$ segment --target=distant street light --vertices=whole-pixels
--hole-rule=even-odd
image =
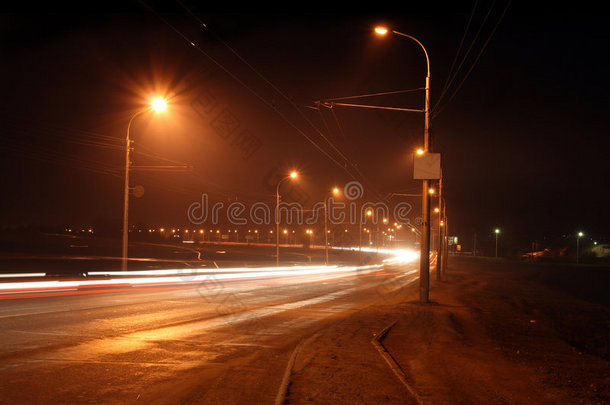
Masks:
[[[166,101],[159,96],[151,101],[151,105],[136,112],[131,118],[127,126],[126,139],[125,171],[124,186],[124,202],[123,225],[122,252],[122,270],[127,271],[128,255],[128,228],[129,224],[128,220],[129,200],[129,173],[131,164],[130,161],[131,142],[130,135],[130,128],[132,123],[137,116],[151,110],[151,109],[156,112],[161,112],[166,110]]]
[[[576,259],[576,263],[579,264],[579,242],[580,238],[584,236],[584,234],[581,230],[577,235],[577,244]]]
[[[500,230],[496,228],[494,232],[495,232],[495,256],[497,259],[498,255],[498,236],[500,232]]]
[[[328,267],[329,261],[328,248],[328,210],[327,206],[328,204],[328,200],[331,196],[332,193],[332,195],[336,195],[339,193],[339,189],[335,186],[332,191],[328,194],[325,196],[324,205],[324,223],[325,245],[325,263]]]
[[[306,234],[308,234],[310,238],[309,237],[310,241],[309,243],[311,248],[312,246],[313,248],[313,235],[314,233],[312,229],[307,229],[306,232]]]
[[[371,219],[371,223],[375,225],[374,242],[376,249],[377,247],[377,226],[376,221],[372,218],[373,212],[370,208],[366,212],[367,217],[370,217]],[[360,227],[362,227],[362,218],[360,221]]]
[[[280,179],[277,185],[276,190],[276,211],[275,215],[276,225],[276,265],[279,266],[279,233],[280,235],[279,228],[279,205],[280,197],[279,190],[281,183],[285,180],[289,179],[293,179],[297,177],[297,172],[293,171],[287,176]]]
[[[437,254],[436,275],[436,280],[439,281],[441,280],[442,265],[443,259],[443,229],[442,227],[443,223],[441,211],[440,207],[436,207],[434,209],[434,213],[439,215],[435,217],[437,224],[438,239],[435,247],[434,245],[434,241],[431,243],[436,250]],[[442,202],[440,196],[440,183],[439,185],[439,206],[440,206]],[[430,233],[434,234],[434,230]]]
[[[430,257],[430,203],[429,186],[430,180],[424,178],[422,181],[422,231],[420,259],[420,303],[427,303],[429,300],[429,279]],[[385,35],[389,32],[415,41],[422,49],[426,57],[427,71],[425,82],[424,119],[424,143],[421,153],[426,153],[430,151],[430,134],[429,130],[430,124],[430,63],[428,53],[422,43],[414,37],[394,30],[389,31],[386,27],[376,27],[375,32],[379,35]]]

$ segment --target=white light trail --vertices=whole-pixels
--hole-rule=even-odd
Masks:
[[[232,268],[196,269],[192,268],[132,271],[88,272],[87,277],[112,277],[110,278],[92,278],[73,280],[49,280],[5,282],[0,284],[0,294],[38,292],[47,290],[56,292],[62,289],[69,289],[106,287],[144,286],[174,284],[186,284],[199,282],[280,277],[290,277],[320,275],[329,277],[363,271],[369,272],[382,270],[385,264],[414,262],[418,256],[417,252],[401,249],[380,249],[362,248],[363,251],[379,253],[390,256],[380,264],[356,266],[322,265],[306,266],[238,267]],[[44,277],[45,273],[26,273],[24,274],[9,274],[1,276],[6,278],[35,277]],[[352,250],[354,248],[338,248]]]
[[[36,290],[52,290],[70,288],[89,287],[155,285],[170,284],[245,279],[251,279],[267,277],[287,277],[317,275],[329,275],[367,270],[374,271],[382,269],[383,265],[354,266],[305,266],[258,268],[238,268],[209,270],[187,269],[180,269],[140,272],[136,271],[126,272],[112,272],[112,275],[128,275],[132,277],[120,277],[108,279],[68,280],[18,282],[6,283],[0,283],[0,293],[8,291],[18,292]],[[104,275],[109,275],[109,272],[95,272]],[[150,277],[133,277],[136,275],[146,275]]]

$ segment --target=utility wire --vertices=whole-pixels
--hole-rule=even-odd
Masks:
[[[452,76],[455,65],[460,54],[467,35],[469,31],[470,26],[476,12],[477,7],[478,3],[478,0],[475,0],[475,2],[469,19],[465,29],[457,51],[449,71],[447,79],[441,93],[444,94],[449,85],[449,80]]]
[[[487,46],[504,17],[512,1],[509,1],[503,11],[492,31],[483,45],[475,60],[466,74],[462,80],[454,91],[451,95],[448,101],[441,107],[435,110],[432,114],[432,118],[436,117],[447,105],[453,98],[457,93],[466,80],[480,58],[483,52]]]
[[[323,101],[335,101],[352,99],[363,98],[373,97],[387,95],[401,94],[405,93],[426,90],[422,87],[420,88],[411,89],[392,91],[375,93],[360,95],[331,98],[326,99]]]
[[[448,78],[448,81],[432,109],[433,112],[438,107],[449,88],[457,76],[460,70],[467,59],[486,23],[493,9],[495,4],[495,0],[494,1],[488,10],[483,20],[471,43],[454,73]]]
[[[366,178],[357,165],[354,165],[354,168],[356,171],[361,177],[366,184],[367,182],[367,187],[368,187],[373,190],[373,194],[375,194],[378,199],[381,198],[381,194],[376,188],[373,184],[367,181]],[[334,119],[338,127],[340,132],[346,140],[345,132],[337,116],[336,116],[334,108],[330,108],[331,111]]]
[[[176,0],[179,5],[190,15],[197,21],[199,25],[221,42],[230,52],[249,68],[260,78],[292,105],[298,113],[317,133],[344,161],[343,165],[330,155],[318,144],[299,129],[274,107],[275,112],[279,114],[296,130],[325,155],[330,158],[333,162],[344,170],[351,178],[356,179],[356,176],[347,169],[348,164],[360,174],[360,179],[364,181],[363,175],[345,154],[326,137],[323,132],[319,131],[313,123],[302,112],[294,103],[290,98],[285,95],[282,91],[259,72],[247,61],[225,42],[213,34],[207,25],[180,1]],[[261,97],[232,74],[230,74],[232,77],[266,103]],[[193,42],[189,41],[191,45],[195,46]],[[212,59],[218,66],[219,63]],[[223,71],[228,72],[223,66]],[[209,58],[211,57],[204,53]]]
[[[345,170],[342,164],[339,162],[319,145],[312,139],[308,136],[275,107],[226,68],[193,42],[184,34],[168,21],[160,15],[143,1],[140,1],[141,4],[160,19],[182,38],[199,52],[211,61],[250,92],[272,110],[278,114],[294,129],[304,137],[322,153],[338,166]],[[205,23],[201,25],[206,28]]]

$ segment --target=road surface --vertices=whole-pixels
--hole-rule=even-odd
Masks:
[[[286,387],[291,356],[298,344],[317,332],[374,303],[378,303],[417,279],[417,259],[407,263],[363,266],[292,266],[278,268],[189,269],[177,274],[111,275],[93,274],[70,283],[24,284],[18,288],[0,289],[0,401],[4,404],[52,403],[173,403],[272,404],[280,398]]]

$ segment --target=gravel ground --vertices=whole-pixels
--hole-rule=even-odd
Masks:
[[[610,404],[609,346],[610,342],[610,311],[607,292],[610,269],[589,267],[536,265],[487,259],[452,257],[443,281],[436,281],[433,271],[429,304],[419,304],[416,286],[412,284],[394,293],[385,294],[381,289],[379,304],[362,310],[321,331],[304,344],[296,357],[285,404],[379,404]],[[389,331],[380,341],[390,362],[371,343],[378,333],[389,326]]]

